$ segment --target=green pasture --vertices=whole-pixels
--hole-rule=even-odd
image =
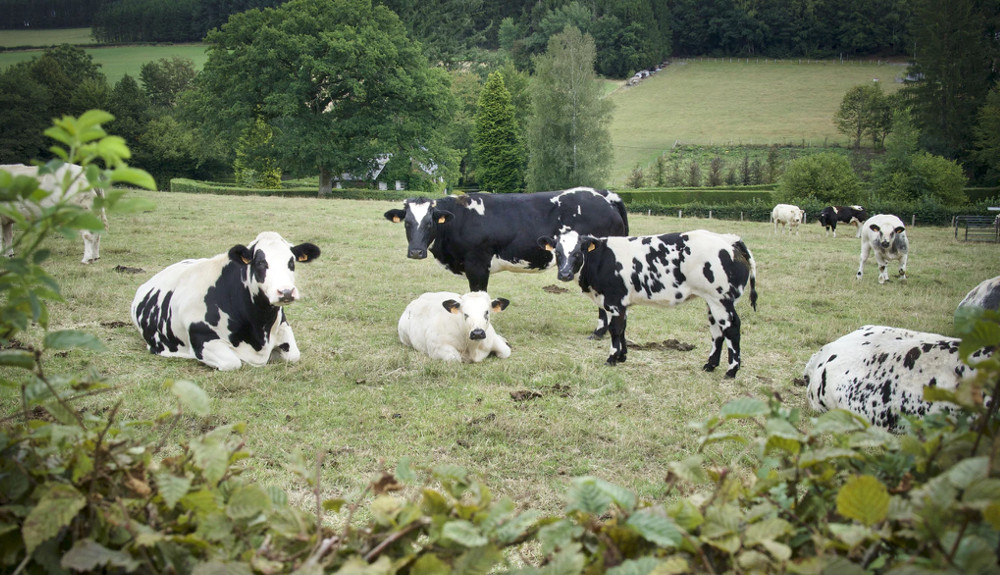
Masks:
[[[905,65],[870,62],[752,60],[678,60],[634,86],[621,88],[611,96],[616,106],[610,129],[615,156],[611,185],[620,186],[636,164],[646,169],[655,162],[656,157],[677,145],[730,146],[784,144],[818,146],[848,145],[848,138],[839,133],[833,123],[833,116],[850,87],[878,79],[886,92],[894,92],[902,85],[895,80],[905,74]]]
[[[630,215],[632,233],[645,234],[701,228],[740,234],[756,257],[759,305],[753,312],[746,297],[737,305],[743,321],[743,368],[735,379],[701,371],[709,346],[705,305],[697,300],[672,309],[636,307],[629,312],[628,339],[633,342],[627,362],[612,368],[604,364],[610,342],[587,340],[598,314],[575,284],[558,283],[553,271],[537,274],[498,273],[491,278],[489,294],[508,298],[512,304],[494,320],[497,331],[511,341],[512,357],[465,366],[433,361],[398,343],[395,324],[407,303],[425,291],[466,291],[468,284],[433,261],[407,260],[403,227],[382,218],[395,202],[232,197],[159,192],[134,192],[156,204],[154,211],[113,216],[97,264],[81,266],[81,241],[59,237],[51,240],[50,271],[61,285],[65,302],[51,307],[51,329],[83,329],[96,335],[107,345],[104,353],[81,350],[43,355],[46,374],[102,373],[114,390],[85,400],[87,410],[105,410],[120,401],[119,417],[149,419],[171,409],[171,395],[161,387],[165,380],[187,379],[201,385],[212,399],[212,416],[186,419],[177,434],[243,421],[248,423],[248,446],[256,455],[244,463],[250,477],[285,488],[302,504],[312,500],[306,487],[295,480],[287,465],[295,451],[322,458],[322,497],[356,497],[368,482],[406,456],[419,463],[460,465],[482,475],[495,492],[542,510],[557,512],[571,476],[599,475],[653,500],[663,498],[668,463],[694,453],[699,443],[687,424],[713,416],[728,399],[777,393],[791,407],[806,409],[804,390],[794,384],[811,354],[824,344],[867,323],[949,334],[955,305],[982,279],[1000,274],[1000,245],[956,242],[949,228],[911,226],[910,280],[879,285],[871,261],[861,282],[855,279],[860,245],[850,232],[828,239],[816,224],[804,226],[799,237],[775,235],[767,223]],[[296,268],[303,300],[285,309],[302,352],[302,361],[220,373],[197,362],[149,355],[128,314],[137,287],[165,266],[185,258],[208,257],[250,240],[267,228],[295,242],[312,241],[324,250],[317,262]],[[19,409],[17,389],[0,389],[0,415]],[[639,348],[672,339],[695,345],[692,351]],[[24,333],[21,344],[38,344],[40,331]],[[739,450],[732,450],[733,464],[739,465]]]
[[[81,45],[94,43],[90,28],[63,28],[65,29],[17,30],[0,30],[0,48],[25,47],[37,47],[42,48],[64,44]]]

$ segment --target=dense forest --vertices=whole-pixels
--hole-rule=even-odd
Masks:
[[[621,77],[654,66],[668,56],[709,55],[713,56],[804,57],[813,58],[912,55],[914,47],[909,27],[917,0],[650,0],[503,0],[375,0],[396,12],[433,57],[446,64],[467,60],[471,50],[507,48],[522,69],[530,65],[530,58],[542,52],[549,38],[570,23],[594,37],[597,45],[599,74]],[[41,28],[93,26],[97,42],[186,42],[202,40],[209,30],[223,25],[231,14],[284,4],[285,0],[0,0],[0,11],[13,16],[0,22],[3,28]]]

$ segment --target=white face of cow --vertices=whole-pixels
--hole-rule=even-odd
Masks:
[[[273,305],[284,305],[299,300],[300,294],[295,284],[294,274],[296,263],[307,263],[320,256],[320,249],[312,243],[305,243],[294,246],[275,232],[263,232],[247,247],[240,245],[234,246],[229,253],[231,260],[245,267],[242,276],[245,287],[253,294],[262,294]]]
[[[887,250],[901,235],[905,233],[905,227],[900,226],[893,228],[884,229],[875,224],[870,224],[869,229],[871,232],[871,237],[873,242],[884,250]]]
[[[589,250],[594,249],[593,239],[588,236],[582,236],[575,231],[570,230],[562,233],[556,238],[542,237],[538,239],[539,247],[555,252],[557,268],[557,277],[562,281],[571,281],[582,267],[584,260],[584,249]]]
[[[468,293],[462,296],[460,301],[449,299],[442,303],[443,307],[452,314],[461,315],[470,341],[482,340],[486,338],[487,329],[490,324],[490,313],[502,311],[509,305],[509,301],[503,298],[499,298],[492,300],[486,292],[479,291]]]

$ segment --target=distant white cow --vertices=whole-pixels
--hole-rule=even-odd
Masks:
[[[14,208],[26,218],[38,217],[39,208],[43,209],[53,206],[62,198],[67,198],[74,204],[86,210],[91,210],[94,199],[98,194],[103,197],[104,193],[101,189],[86,189],[87,183],[81,167],[74,164],[64,164],[53,174],[38,175],[38,167],[19,164],[0,165],[0,169],[16,176],[26,176],[38,178],[40,189],[50,192],[48,196],[42,199],[37,206],[20,203],[15,204]],[[89,264],[100,258],[100,234],[82,229],[81,234],[84,244],[84,254],[81,263]],[[14,256],[13,245],[14,219],[0,213],[0,225],[2,225],[2,242],[0,250],[6,246],[5,257]],[[105,211],[102,207],[97,214],[107,230],[108,223]],[[69,183],[64,196],[63,191],[65,183]]]
[[[928,402],[923,399],[924,387],[935,387],[953,391],[964,377],[973,375],[975,371],[960,361],[958,351],[961,339],[891,327],[866,325],[824,346],[810,358],[804,370],[808,402],[811,408],[821,412],[837,408],[848,410],[861,416],[873,425],[898,433],[906,430],[902,415],[921,416],[931,413],[951,413],[955,406],[945,402]],[[980,350],[971,354],[974,363],[988,356],[988,352]]]
[[[958,307],[977,307],[992,310],[1000,310],[1000,276],[983,281],[970,291],[960,303]]]
[[[492,299],[485,291],[475,291],[461,296],[457,293],[445,292],[426,293],[411,302],[405,309],[398,322],[398,333],[401,342],[435,359],[473,363],[482,361],[492,353],[501,358],[509,358],[511,350],[505,339],[496,333],[490,322],[491,313],[499,312],[509,306],[509,301],[502,298]]]
[[[786,204],[778,204],[772,209],[771,220],[774,226],[774,232],[778,234],[778,225],[782,224],[782,232],[787,230],[790,235],[793,229],[797,236],[799,225],[804,221],[805,215],[805,211],[794,205]]]
[[[903,222],[895,215],[880,214],[871,217],[862,224],[860,231],[862,240],[860,262],[856,277],[861,281],[863,274],[863,267],[870,254],[874,253],[879,269],[879,283],[882,284],[889,280],[888,265],[889,260],[899,260],[899,279],[905,280],[909,246]]]

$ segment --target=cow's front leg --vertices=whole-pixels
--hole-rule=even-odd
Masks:
[[[465,273],[468,280],[470,292],[482,291],[487,292],[490,273],[489,262],[481,262],[477,260],[471,260],[467,259],[465,262]]]
[[[95,262],[100,258],[99,251],[101,234],[85,230],[81,230],[81,235],[84,245],[84,254],[81,263],[88,264]]]
[[[216,339],[205,344],[202,351],[201,361],[206,364],[221,371],[230,371],[239,369],[242,365],[242,361],[230,344],[226,340]]]
[[[588,339],[595,340],[601,339],[608,332],[609,326],[608,314],[603,308],[599,308],[597,326]]]
[[[907,280],[906,272],[907,254],[905,253],[900,256],[899,278],[901,280]]]
[[[611,347],[610,354],[606,362],[608,366],[614,366],[618,363],[622,363],[626,361],[627,351],[627,345],[625,336],[626,322],[626,308],[619,310],[607,310],[609,314],[609,329],[611,336]]]
[[[291,362],[297,362],[300,358],[300,351],[298,347],[292,329],[285,319],[282,311],[282,316],[273,340],[275,345],[271,353],[269,361],[281,360]]]
[[[888,261],[882,256],[881,252],[876,252],[875,255],[876,262],[878,266],[879,272],[878,280],[879,284],[883,284],[889,279],[888,268]]]
[[[863,275],[863,267],[869,256],[870,252],[870,245],[862,239],[862,247],[859,266],[858,271],[856,276],[858,280],[861,280]]]

